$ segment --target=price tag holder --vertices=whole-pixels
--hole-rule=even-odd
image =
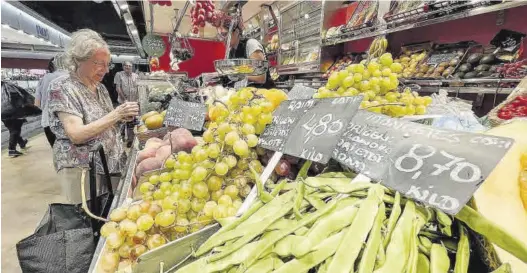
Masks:
[[[513,144],[513,139],[465,132],[441,129],[425,125],[392,118],[384,115],[359,111],[337,145],[334,156],[337,160],[356,171],[381,182],[385,186],[400,192],[409,198],[419,201],[448,213],[454,215],[467,203],[473,194],[488,176]]]
[[[264,148],[302,158],[316,162],[324,163],[328,162],[337,143],[346,127],[357,111],[363,96],[354,96],[348,97],[321,99],[293,100],[289,100],[282,102],[278,108],[273,114],[273,121],[260,136],[259,145]]]
[[[292,89],[288,92],[288,98],[289,100],[302,99],[311,99],[315,93],[316,89],[297,84],[298,85],[294,85]]]
[[[173,98],[170,103],[164,120],[165,125],[185,128],[190,130],[201,131],[205,120],[206,112],[206,108],[205,104],[184,101],[176,98]]]

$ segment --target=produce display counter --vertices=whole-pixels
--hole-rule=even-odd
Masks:
[[[111,205],[110,211],[123,205],[127,199],[131,197],[133,193],[133,189],[132,185],[133,181],[133,177],[136,164],[139,143],[137,139],[135,139],[128,155],[127,164],[126,175],[122,177],[118,187],[114,192],[114,198]],[[103,251],[106,242],[105,238],[101,237],[98,242],[90,266],[89,272],[96,272],[97,265],[100,261],[101,254]]]

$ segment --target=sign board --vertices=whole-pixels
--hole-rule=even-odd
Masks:
[[[289,91],[287,95],[289,100],[302,99],[311,99],[317,90],[303,85],[299,85],[297,84]]]
[[[190,130],[201,131],[204,123],[207,109],[205,104],[184,101],[177,98],[173,98],[170,103],[164,120],[164,124],[169,126],[173,126],[185,128]]]
[[[409,198],[422,202],[450,214],[456,214],[468,201],[475,191],[492,171],[514,142],[512,139],[458,131],[440,129],[429,126],[364,111],[359,111],[346,130],[338,143],[333,157],[343,164],[375,180],[379,180],[383,185],[400,192]]]
[[[278,108],[273,114],[273,121],[260,136],[259,145],[264,148],[321,163],[327,163],[331,157],[332,152],[338,140],[348,124],[355,114],[362,100],[362,96],[347,97],[322,99],[290,100],[282,102]]]

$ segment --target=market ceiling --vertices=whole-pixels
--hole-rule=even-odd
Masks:
[[[105,38],[112,48],[112,53],[131,54],[136,54],[137,52],[130,39],[124,21],[118,15],[111,1],[20,1],[25,5],[47,19],[68,31],[73,32],[79,29],[88,28],[97,31]],[[141,1],[127,1],[131,13],[141,38],[145,35],[145,26],[142,12]]]

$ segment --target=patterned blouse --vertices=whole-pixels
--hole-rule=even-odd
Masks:
[[[53,147],[54,161],[55,168],[58,173],[62,168],[83,167],[87,167],[89,163],[89,152],[94,145],[98,143],[102,143],[105,153],[110,173],[121,173],[125,170],[126,156],[117,125],[113,126],[94,138],[83,144],[77,145],[72,143],[66,133],[63,125],[59,119],[57,113],[62,112],[68,113],[82,118],[84,124],[88,124],[97,120],[110,113],[113,109],[112,103],[107,90],[100,82],[97,87],[97,95],[89,89],[74,75],[70,74],[69,77],[53,82],[50,86],[50,96],[49,105],[50,127],[51,131],[56,135],[56,141]],[[103,174],[104,172],[100,158],[97,155],[96,162],[97,173]]]

